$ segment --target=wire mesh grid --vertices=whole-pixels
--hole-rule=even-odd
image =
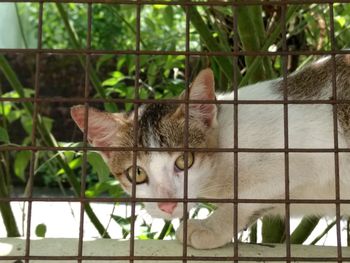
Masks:
[[[341,242],[340,209],[340,204],[350,204],[350,200],[340,199],[339,172],[339,153],[350,152],[349,148],[342,148],[338,147],[337,106],[349,102],[348,100],[337,100],[335,54],[348,54],[348,50],[340,50],[336,49],[333,6],[335,1],[324,0],[316,0],[310,1],[294,0],[274,1],[273,4],[282,10],[280,19],[282,40],[282,49],[274,52],[263,50],[248,51],[240,50],[238,45],[237,8],[241,6],[258,5],[271,5],[270,1],[186,1],[151,1],[137,0],[133,1],[123,0],[112,1],[108,0],[52,1],[23,1],[11,0],[7,2],[35,2],[39,3],[38,24],[38,39],[37,48],[15,49],[1,49],[0,54],[22,54],[35,56],[35,88],[34,97],[5,98],[1,97],[0,102],[25,103],[33,105],[31,108],[33,120],[31,142],[30,146],[2,146],[0,151],[31,151],[30,167],[28,180],[30,183],[27,197],[0,197],[0,202],[8,202],[19,201],[28,203],[28,217],[25,235],[26,239],[25,256],[9,256],[0,258],[0,260],[23,260],[27,262],[34,260],[76,260],[80,262],[88,260],[93,262],[99,260],[148,260],[152,262],[158,260],[180,261],[184,262],[191,261],[203,262],[212,260],[229,262],[266,260],[273,261],[329,261],[342,262],[350,259],[342,256]],[[239,204],[259,203],[274,204],[281,204],[285,206],[285,233],[287,233],[285,241],[285,256],[264,258],[239,256],[238,242],[233,243],[233,257],[197,257],[189,256],[187,252],[187,242],[185,238],[181,256],[145,256],[135,255],[135,235],[136,203],[143,202],[162,202],[182,202],[184,218],[184,236],[187,236],[187,207],[189,202],[231,203],[234,209],[233,220],[234,227],[232,235],[234,240],[238,240],[238,224]],[[131,151],[133,155],[133,182],[136,178],[137,153],[141,151],[160,152],[184,152],[185,162],[187,168],[189,152],[214,152],[233,153],[234,173],[233,198],[217,199],[188,198],[188,169],[184,169],[184,198],[142,198],[136,197],[136,182],[132,186],[132,193],[130,197],[114,198],[107,197],[91,198],[85,197],[87,170],[87,152],[92,150],[105,151]],[[139,82],[140,76],[140,58],[144,55],[180,55],[185,56],[185,78],[186,87],[190,86],[190,56],[220,56],[232,58],[234,68],[238,68],[238,56],[281,56],[282,60],[284,91],[283,100],[240,100],[238,94],[238,82],[237,71],[233,70],[232,74],[234,78],[232,89],[236,95],[233,100],[222,100],[214,102],[210,100],[190,100],[187,87],[184,100],[166,99],[161,100],[140,98]],[[31,223],[33,202],[75,202],[81,204],[80,217],[78,252],[76,256],[37,256],[31,254]],[[87,256],[83,254],[84,222],[90,202],[125,202],[131,204],[130,250],[128,256]],[[290,234],[290,204],[335,204],[336,210],[337,256],[325,258],[313,257],[293,257],[291,253]],[[35,154],[41,151],[64,151],[65,149],[83,152],[81,182],[74,189],[77,193],[77,197],[33,197]],[[283,199],[249,199],[239,198],[238,183],[238,153],[280,153],[284,155],[285,194]],[[335,166],[335,197],[331,199],[295,199],[289,197],[289,153],[333,153]],[[151,104],[151,103],[174,104],[184,103],[185,107],[186,124],[185,125],[183,147],[170,148],[158,147],[149,148],[138,145],[138,109],[141,104]],[[88,145],[88,108],[91,103],[109,103],[132,103],[135,109],[134,122],[134,142],[133,147],[93,147]],[[49,2],[72,3],[79,3],[86,4],[87,12],[87,31],[85,48],[77,49],[62,49],[42,48],[42,36],[44,4]],[[332,98],[328,100],[296,100],[288,98],[287,83],[287,59],[288,55],[330,55],[332,59]],[[184,9],[186,19],[185,50],[181,51],[175,51],[145,50],[141,49],[141,8],[147,5],[164,5],[179,6]],[[83,145],[75,147],[50,145],[37,145],[39,104],[56,102],[73,103],[83,103],[85,107],[85,113]],[[136,7],[135,42],[135,50],[100,50],[91,48],[92,28],[92,16],[93,6],[98,3],[107,4],[122,4]],[[234,148],[207,148],[193,149],[189,147],[189,104],[214,104],[232,104],[234,108],[233,122],[234,126]],[[301,104],[305,105],[322,104],[332,105],[333,109],[334,148],[290,148],[288,138],[288,108],[289,104]],[[286,13],[289,5],[310,4],[328,4],[330,21],[329,30],[331,49],[327,51],[304,50],[290,51],[287,47],[287,32]],[[284,148],[240,148],[238,141],[238,108],[240,104],[255,105],[283,105]],[[91,98],[89,95],[91,56],[100,54],[127,55],[135,55],[135,68],[134,99]],[[219,6],[232,9],[233,17],[234,42],[233,51],[194,51],[190,49],[190,23],[191,19],[189,9],[194,6],[212,6]],[[40,61],[45,54],[84,55],[84,93],[80,98],[40,97],[40,74],[42,70]],[[348,3],[348,1],[336,1],[338,3]]]

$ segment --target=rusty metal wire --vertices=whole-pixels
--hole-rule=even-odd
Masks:
[[[264,1],[253,0],[237,1],[222,1],[216,0],[195,2],[188,0],[181,1],[139,0],[44,0],[6,0],[13,3],[38,2],[40,6],[38,20],[38,39],[37,48],[20,49],[10,48],[0,49],[0,54],[35,54],[35,94],[33,98],[0,98],[0,102],[11,102],[16,103],[31,102],[34,106],[31,146],[1,146],[0,151],[18,151],[27,150],[31,151],[29,195],[25,197],[0,197],[0,202],[28,202],[28,215],[25,252],[24,256],[13,256],[1,257],[1,260],[23,260],[28,263],[32,260],[78,260],[76,262],[102,260],[147,260],[151,261],[160,260],[188,262],[188,260],[202,262],[214,260],[231,262],[248,261],[322,261],[335,262],[350,261],[349,257],[342,257],[340,233],[340,204],[350,204],[350,199],[341,199],[339,181],[339,153],[350,152],[349,148],[339,148],[338,144],[337,111],[338,104],[350,103],[350,100],[337,100],[335,54],[350,54],[350,50],[336,50],[335,38],[333,5],[335,1],[327,0],[298,0]],[[283,100],[242,100],[236,95],[234,100],[218,101],[190,101],[188,89],[184,100],[170,99],[157,100],[153,99],[140,99],[139,92],[139,82],[135,81],[135,99],[105,99],[89,98],[88,94],[89,82],[89,71],[92,56],[102,54],[126,55],[130,54],[136,56],[136,68],[135,79],[139,79],[140,71],[140,55],[185,55],[185,80],[187,88],[190,82],[189,71],[189,60],[191,56],[225,56],[232,57],[233,63],[238,68],[238,56],[282,56],[284,91]],[[194,257],[187,254],[186,239],[183,245],[182,256],[135,256],[135,208],[137,202],[161,202],[182,202],[184,206],[184,214],[187,215],[187,204],[192,202],[231,203],[234,209],[233,236],[237,241],[238,233],[238,204],[251,203],[260,203],[281,204],[285,205],[286,257],[249,257],[239,256],[238,242],[234,242],[233,257]],[[233,198],[218,199],[188,198],[188,172],[186,167],[184,174],[185,180],[183,198],[136,198],[136,184],[133,184],[131,198],[111,198],[105,197],[91,198],[85,197],[85,190],[87,170],[87,154],[89,150],[118,151],[129,151],[133,153],[133,167],[137,165],[137,155],[139,151],[185,152],[185,163],[189,162],[187,154],[189,151],[202,152],[224,152],[233,153],[234,173],[233,187],[234,191]],[[38,110],[38,104],[49,102],[85,103],[85,132],[88,128],[88,104],[99,102],[133,103],[136,110],[134,118],[134,147],[94,147],[88,146],[86,133],[84,133],[83,146],[75,147],[53,147],[36,145],[36,130]],[[30,253],[32,207],[32,202],[76,202],[81,204],[78,251],[77,256],[35,256]],[[84,216],[84,205],[92,202],[100,203],[107,202],[124,202],[131,203],[131,211],[130,252],[128,256],[84,256],[83,250]],[[324,258],[314,257],[295,257],[291,256],[290,231],[290,204],[336,204],[337,256]],[[66,150],[83,151],[83,166],[81,178],[81,191],[79,197],[33,197],[34,166],[35,156],[39,151],[63,151]],[[283,199],[243,199],[238,197],[238,154],[243,152],[257,152],[280,153],[284,155],[285,177],[285,195]],[[334,153],[335,167],[335,199],[292,199],[289,195],[289,153],[316,153]],[[138,146],[138,121],[137,108],[141,104],[154,102],[168,104],[185,104],[186,118],[183,147],[175,148],[151,148]],[[176,51],[140,50],[141,6],[157,4],[182,6],[185,10],[186,18],[186,50]],[[333,97],[329,100],[289,100],[286,87],[287,69],[287,55],[331,55],[333,59],[332,75],[332,85]],[[95,3],[136,5],[136,50],[96,50],[91,47],[92,9]],[[42,47],[43,5],[50,2],[55,3],[87,3],[87,26],[86,48],[78,49],[50,49]],[[188,113],[189,104],[200,103],[231,104],[234,108],[233,122],[234,126],[234,148],[190,148],[188,144]],[[286,10],[289,5],[312,4],[310,3],[329,4],[331,50],[327,51],[306,50],[290,51],[287,48]],[[290,148],[288,140],[288,104],[329,104],[333,106],[334,134],[334,148],[310,148],[306,149]],[[240,148],[238,144],[238,109],[239,104],[270,104],[283,105],[284,121],[284,148]],[[253,5],[272,5],[281,7],[282,45],[282,50],[273,52],[267,51],[244,51],[238,49],[237,7]],[[224,6],[232,8],[233,12],[234,47],[232,52],[216,51],[190,51],[190,16],[188,11],[190,6],[207,6],[209,5]],[[39,96],[40,76],[40,58],[44,54],[84,55],[85,61],[85,73],[84,96],[76,98],[46,97]],[[238,95],[238,81],[237,73],[234,69],[232,73],[234,77],[233,89]],[[184,221],[184,236],[187,236],[187,220]],[[349,1],[340,0],[336,3],[349,3]],[[136,179],[136,170],[133,168],[133,178]]]
[[[223,1],[219,0],[197,1],[181,1],[177,0],[173,1],[157,0],[144,0],[140,1],[130,0],[44,0],[12,0],[6,2],[14,2],[18,3],[23,2],[31,2],[64,3],[95,3],[112,4],[145,5],[164,5],[199,6],[206,6],[210,5],[225,6],[239,6],[262,5],[272,5],[280,6],[294,4],[294,5],[301,4],[313,4],[311,3],[327,4],[336,2],[337,3],[348,3],[348,0],[336,0],[338,1],[330,0],[277,0],[273,1],[267,0],[245,0],[237,1],[233,0]]]

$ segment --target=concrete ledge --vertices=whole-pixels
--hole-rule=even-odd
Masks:
[[[36,239],[31,241],[30,256],[77,256],[78,252],[78,239],[48,238],[44,239]],[[130,241],[126,241],[102,239],[96,239],[94,240],[84,240],[83,247],[83,256],[101,256],[105,257],[114,256],[129,256]],[[282,244],[264,245],[239,244],[239,256],[243,257],[241,262],[249,262],[280,262],[272,259],[274,257],[285,257],[286,246]],[[135,256],[162,256],[160,257],[182,256],[182,245],[176,241],[169,241],[147,240],[148,241],[135,240]],[[335,258],[337,255],[337,247],[306,246],[298,245],[293,245],[291,249],[292,257],[297,259],[292,262],[299,262],[298,257],[312,257],[311,262],[318,262],[316,258],[320,258],[320,262],[325,262],[323,258]],[[21,256],[25,255],[25,239],[17,238],[0,238],[0,262],[12,263]],[[218,249],[206,250],[196,250],[189,247],[187,251],[189,257],[219,257],[221,258],[233,256],[233,244]],[[38,258],[29,261],[32,263],[65,262],[63,263],[78,262],[72,258],[69,260],[46,260]],[[169,261],[152,259],[154,260],[134,260],[139,263],[144,262],[183,262],[180,260],[173,260]],[[103,263],[116,262],[115,260],[100,260],[96,259],[84,260],[82,262],[99,262]],[[350,247],[342,248],[343,257],[350,257]],[[219,260],[203,261],[197,259],[189,262],[224,262]],[[120,260],[119,262],[130,262],[127,260]],[[258,257],[255,261],[250,257]],[[270,258],[270,260],[264,260],[264,258]],[[309,262],[304,260],[301,262]],[[327,261],[332,263],[332,260]]]

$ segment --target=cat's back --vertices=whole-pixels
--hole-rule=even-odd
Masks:
[[[288,76],[285,82],[282,79],[276,83],[275,90],[282,95],[284,94],[285,85],[287,85],[287,91],[288,99],[293,100],[312,100],[316,99],[325,100],[333,99],[333,83],[335,84],[337,93],[337,99],[350,99],[350,55],[338,55],[333,58],[331,56],[325,57],[304,67]]]
[[[280,100],[284,98],[285,93],[286,93],[288,100],[327,100],[334,99],[333,84],[334,83],[336,87],[337,100],[350,100],[350,54],[336,55],[334,59],[330,56],[325,57],[307,65],[296,71],[288,75],[285,80],[282,77],[277,79],[260,82],[255,84],[240,88],[238,95],[238,100]]]

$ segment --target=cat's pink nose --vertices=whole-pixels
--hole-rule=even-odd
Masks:
[[[158,203],[158,207],[161,208],[159,209],[169,214],[173,214],[172,213],[176,207],[177,205],[177,203],[175,202],[160,202],[162,203]]]

